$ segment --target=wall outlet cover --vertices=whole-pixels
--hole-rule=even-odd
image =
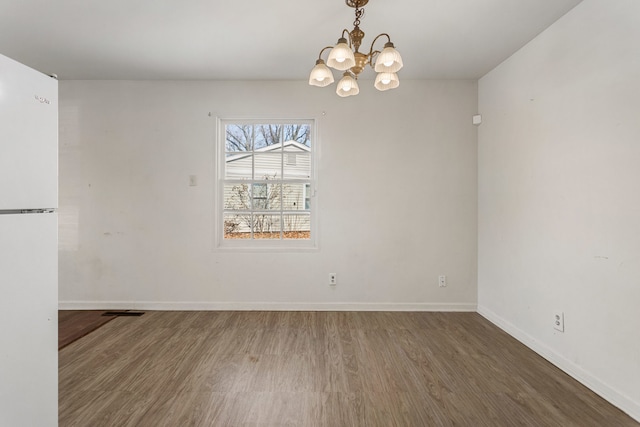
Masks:
[[[438,277],[438,281],[439,287],[446,287],[447,285],[446,277],[445,275],[441,275]]]
[[[561,332],[564,332],[564,313],[561,311],[555,311],[554,314],[554,329],[555,329]]]

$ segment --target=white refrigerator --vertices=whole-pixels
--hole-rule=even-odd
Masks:
[[[0,426],[57,426],[57,361],[57,307],[58,291],[57,270],[58,144],[58,81],[0,54]]]

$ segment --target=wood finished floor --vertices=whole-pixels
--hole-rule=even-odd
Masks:
[[[332,426],[639,426],[636,422],[475,313],[321,312],[147,312],[143,317],[119,317],[59,351],[59,426],[251,426],[255,425]]]
[[[74,341],[88,334],[113,319],[114,317],[103,316],[104,311],[96,311],[88,310],[84,311],[72,310],[58,310],[58,349],[61,349]]]

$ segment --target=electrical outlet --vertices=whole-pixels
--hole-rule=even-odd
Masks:
[[[329,285],[334,286],[337,284],[337,274],[335,273],[330,273],[329,278]]]
[[[445,275],[441,275],[438,277],[438,281],[439,287],[446,287],[447,285],[446,277]]]
[[[562,311],[555,311],[554,314],[554,329],[555,329],[561,332],[564,332],[564,315]]]

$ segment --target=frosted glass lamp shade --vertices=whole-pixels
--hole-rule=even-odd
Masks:
[[[347,70],[356,65],[354,55],[345,38],[340,38],[335,46],[331,50],[328,57],[327,65],[337,70],[341,70],[342,71]]]
[[[395,50],[393,43],[389,42],[385,44],[385,46],[381,53],[377,55],[376,61],[374,69],[377,72],[395,73],[400,70],[403,66],[402,58],[397,50]]]
[[[315,66],[310,73],[309,82],[310,85],[320,87],[324,87],[334,82],[334,78],[332,72],[327,66],[322,59],[318,59]]]
[[[345,97],[353,95],[357,95],[359,92],[359,88],[356,79],[351,76],[348,72],[345,72],[342,79],[338,83],[336,93],[341,97]]]
[[[383,91],[396,88],[399,86],[399,81],[398,77],[396,73],[386,73],[382,72],[377,74],[374,85],[377,90]]]

